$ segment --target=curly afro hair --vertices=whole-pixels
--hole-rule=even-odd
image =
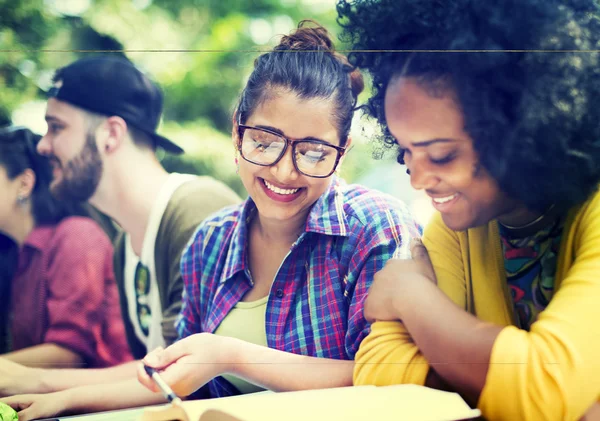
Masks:
[[[466,130],[472,138],[481,163],[498,182],[502,190],[531,209],[543,210],[553,204],[566,208],[586,200],[597,188],[600,181],[600,13],[600,3],[596,0],[507,0],[503,2],[475,0],[337,0],[338,21],[343,28],[342,38],[352,44],[355,51],[350,56],[351,62],[369,72],[373,80],[373,95],[364,107],[368,115],[375,117],[383,127],[384,143],[390,146],[395,143],[385,125],[384,97],[387,86],[392,78],[400,76],[413,77],[433,95],[439,94],[440,82],[452,89],[464,115]]]

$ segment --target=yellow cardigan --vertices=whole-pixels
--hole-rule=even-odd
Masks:
[[[555,292],[551,301],[528,332],[515,327],[512,299],[507,285],[497,221],[463,232],[454,232],[447,228],[438,213],[427,227],[423,240],[429,252],[436,274],[439,288],[458,305],[482,320],[506,327],[501,331],[494,344],[485,385],[477,405],[488,420],[578,420],[600,396],[600,193],[596,193],[590,200],[569,212],[561,242],[555,278]],[[401,322],[375,322],[369,336],[365,338],[356,357],[354,380],[355,385],[371,384],[382,385],[405,383],[424,384],[429,366]]]

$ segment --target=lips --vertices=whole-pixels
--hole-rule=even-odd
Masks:
[[[455,198],[458,194],[456,193],[451,195],[442,197],[432,197],[432,200],[436,203],[441,204],[449,202]]]
[[[272,183],[264,179],[260,179],[263,190],[268,197],[275,201],[280,202],[290,202],[296,199],[301,195],[305,188],[289,187],[279,186]]]
[[[430,196],[432,200],[432,204],[434,208],[440,212],[444,213],[445,212],[449,212],[460,197],[461,195],[458,193],[448,195],[444,196],[435,196],[437,197]]]
[[[290,195],[295,193],[298,192],[299,188],[282,188],[275,185],[263,179],[264,183],[268,189],[278,194],[283,195]]]

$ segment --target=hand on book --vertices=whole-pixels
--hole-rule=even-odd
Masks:
[[[146,387],[154,392],[160,392],[160,390],[144,369],[143,364],[156,369],[164,380],[178,396],[184,397],[189,395],[201,387],[213,378],[229,372],[234,362],[234,356],[229,338],[201,332],[178,341],[165,349],[158,348],[147,355],[143,360],[138,369],[138,380]]]

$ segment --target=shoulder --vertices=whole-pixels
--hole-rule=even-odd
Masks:
[[[343,194],[344,211],[350,223],[358,224],[364,226],[377,226],[377,224],[386,226],[393,225],[409,225],[412,227],[418,227],[407,205],[400,200],[388,194],[384,193],[356,184],[342,186]]]
[[[173,220],[188,224],[197,225],[207,218],[208,216],[226,206],[238,203],[242,200],[229,186],[208,176],[198,176],[189,181],[184,183],[176,189],[170,199],[162,219],[168,221]]]
[[[212,214],[201,222],[196,231],[193,237],[195,238],[199,236],[214,235],[220,235],[224,233],[232,231],[238,224],[242,214],[244,206],[243,202],[242,204],[238,204],[227,206]]]
[[[449,235],[456,236],[458,233],[454,231],[447,227],[443,220],[441,215],[439,212],[435,212],[430,219],[426,225],[424,232],[423,240],[428,242],[430,238],[434,238],[440,235]]]
[[[171,202],[178,201],[188,204],[208,204],[217,198],[221,198],[233,202],[238,202],[242,199],[228,186],[224,183],[209,176],[197,176],[192,179],[184,183],[176,189],[171,198]]]
[[[600,214],[600,190],[597,190],[587,201],[580,205],[572,209],[571,212],[574,212],[577,218],[581,219],[583,221],[588,221],[590,222],[597,219]]]
[[[52,265],[56,262],[61,261],[71,265],[87,264],[91,261],[97,262],[104,261],[112,261],[113,253],[113,247],[111,241],[103,230],[90,218],[78,216],[71,216],[62,220],[55,226],[51,237],[45,246],[41,246],[46,249],[50,265]]]
[[[200,223],[191,236],[183,252],[184,259],[192,259],[196,256],[204,254],[204,251],[213,249],[217,247],[221,249],[228,247],[241,217],[243,209],[243,204],[227,206],[213,214]]]
[[[103,247],[110,246],[111,243],[109,238],[99,225],[91,218],[79,216],[71,216],[65,218],[58,223],[55,228],[53,238],[53,243],[63,244],[67,244],[71,247],[78,247],[84,244],[96,247]]]
[[[569,230],[574,232],[576,238],[585,242],[589,238],[600,238],[600,190],[598,190],[584,203],[573,208],[570,210],[568,217]]]

